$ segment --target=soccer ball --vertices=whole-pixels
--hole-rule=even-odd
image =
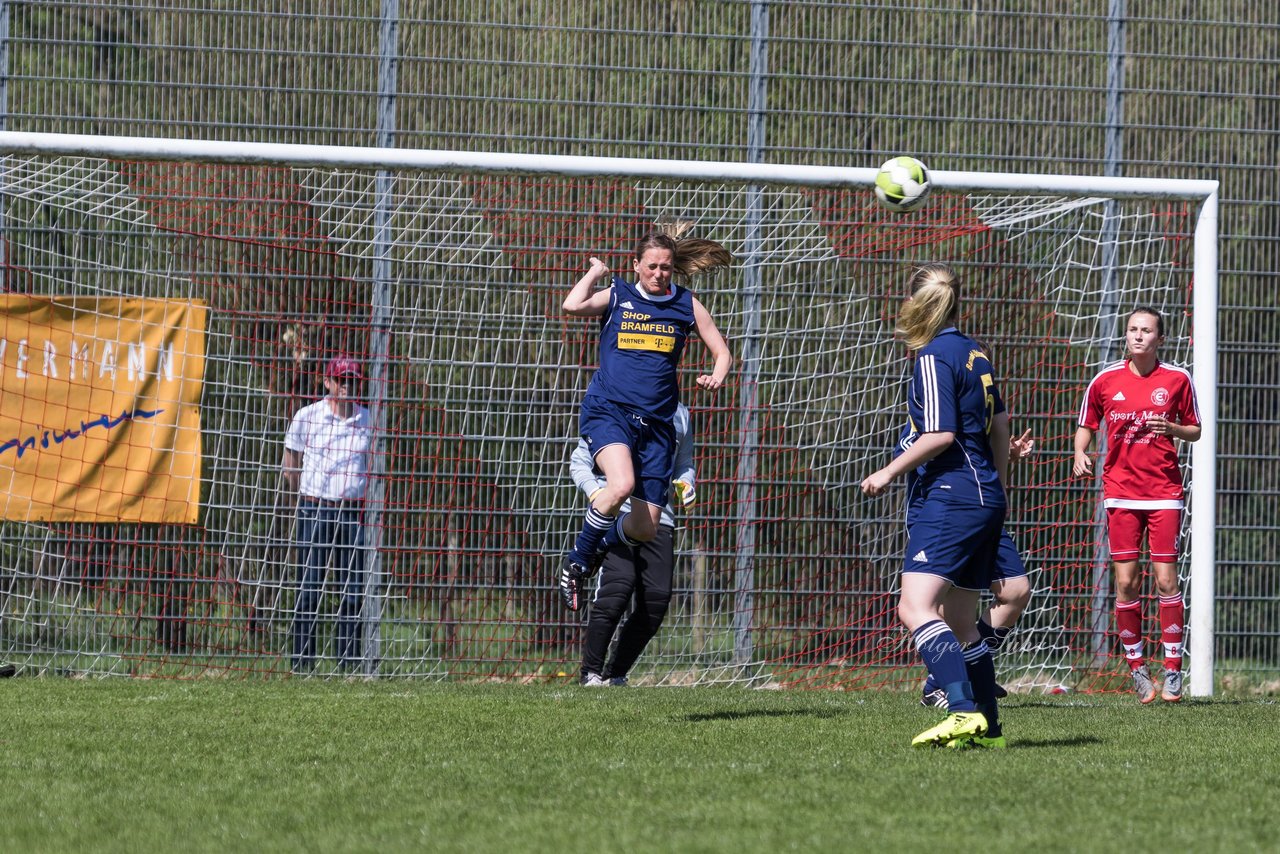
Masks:
[[[928,169],[921,161],[909,156],[898,156],[887,161],[881,166],[875,180],[874,192],[882,204],[889,209],[896,212],[904,212],[912,210],[921,205],[928,195],[931,187]]]

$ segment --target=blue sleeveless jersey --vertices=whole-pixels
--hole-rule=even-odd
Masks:
[[[669,421],[674,417],[679,401],[678,365],[690,330],[694,327],[693,296],[688,290],[673,283],[669,294],[659,297],[650,295],[616,275],[612,280],[609,306],[601,317],[600,365],[589,386],[586,394],[602,397],[628,409]]]

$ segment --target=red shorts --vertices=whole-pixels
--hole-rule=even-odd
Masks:
[[[1181,511],[1177,509],[1153,509],[1107,508],[1109,546],[1112,559],[1116,561],[1127,561],[1136,560],[1140,557],[1143,531],[1147,532],[1148,546],[1151,562],[1174,563],[1179,557],[1180,540]]]

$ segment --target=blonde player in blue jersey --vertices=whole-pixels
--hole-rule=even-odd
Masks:
[[[680,401],[677,369],[688,336],[695,333],[712,354],[713,370],[696,378],[699,388],[720,389],[734,361],[728,346],[707,310],[686,287],[675,283],[672,276],[686,277],[731,263],[732,257],[720,244],[707,240],[677,240],[665,232],[651,232],[639,241],[632,262],[636,283],[614,275],[605,289],[594,289],[611,274],[607,265],[593,256],[587,273],[571,288],[562,306],[569,315],[600,318],[600,365],[592,379],[581,407],[579,428],[606,483],[591,503],[573,547],[563,560],[558,587],[563,603],[572,611],[581,607],[583,581],[595,573],[609,548],[618,543],[635,545],[655,538],[672,479],[677,437],[672,421]],[[618,514],[629,497],[632,512]]]
[[[1006,744],[999,723],[992,656],[976,625],[979,594],[989,587],[1007,505],[1003,486],[1010,444],[1008,417],[995,382],[991,364],[977,343],[954,328],[959,316],[959,284],[956,274],[944,264],[926,264],[914,271],[909,281],[910,295],[900,311],[898,329],[916,355],[906,411],[918,438],[889,464],[862,480],[862,491],[869,496],[882,495],[894,480],[918,468],[916,486],[921,497],[907,539],[898,612],[933,680],[946,692],[949,716],[913,739],[912,747],[1002,747]]]
[[[1026,567],[1008,529],[1002,530],[990,587],[993,600],[977,621],[977,627],[993,656],[998,654],[1022,614],[1029,604],[1032,592]],[[1036,443],[1029,428],[1022,435],[1011,440],[1009,451],[1009,465],[1034,453]],[[922,687],[921,705],[945,709],[949,706],[946,693],[929,676]],[[913,510],[921,499],[914,487],[914,471],[907,478],[908,494],[906,520],[909,528],[914,517]],[[908,425],[895,449],[895,454],[900,453],[915,440],[915,432]],[[975,339],[988,359],[992,359],[992,350],[982,340]],[[996,700],[1006,697],[1008,692],[997,683],[995,687]]]

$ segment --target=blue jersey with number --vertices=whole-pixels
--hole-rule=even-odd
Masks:
[[[609,305],[601,317],[600,365],[589,386],[586,394],[602,397],[628,409],[671,421],[679,403],[678,365],[690,330],[694,327],[693,296],[688,290],[672,283],[667,295],[651,296],[640,287],[615,276],[612,281]]]
[[[995,384],[992,365],[975,342],[949,326],[917,352],[907,404],[911,432],[953,432],[956,437],[949,447],[919,468],[918,481],[914,486],[926,499],[935,498],[951,502],[996,507],[1006,506],[1006,499],[996,470],[989,439],[992,418],[1006,409]]]

